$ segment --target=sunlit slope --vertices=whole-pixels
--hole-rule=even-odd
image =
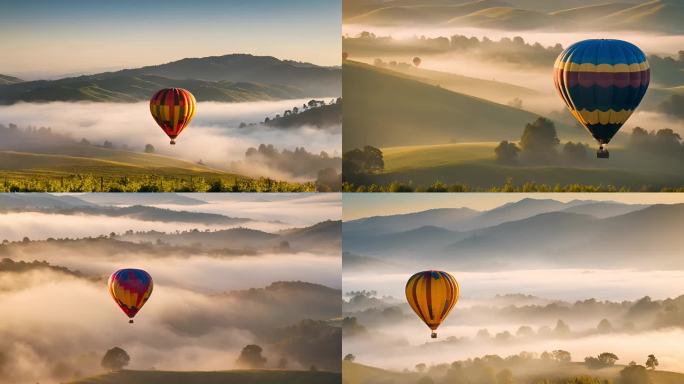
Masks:
[[[532,89],[498,81],[475,78],[452,73],[410,67],[408,68],[402,68],[392,69],[428,84],[435,85],[456,92],[504,104],[517,97],[523,99],[534,97],[539,97],[543,94]]]
[[[449,184],[463,184],[480,189],[484,189],[505,184],[509,178],[517,185],[528,182],[551,185],[563,185],[576,184],[602,186],[624,186],[636,191],[645,186],[657,188],[677,186],[684,184],[684,176],[673,170],[669,173],[656,171],[639,166],[629,155],[627,150],[615,147],[611,149],[611,163],[598,163],[593,167],[535,166],[509,166],[498,164],[495,160],[494,150],[497,142],[477,142],[434,145],[403,146],[382,148],[385,165],[385,172],[369,176],[369,182],[384,185],[394,182],[411,183],[415,186],[428,186],[438,181]]]
[[[81,174],[133,176],[230,176],[225,172],[202,165],[161,155],[141,153],[90,146],[85,146],[79,151],[46,154],[8,151],[0,151],[0,172],[6,175],[20,176],[41,175],[63,175]]]
[[[343,75],[343,93],[345,101],[343,116],[344,131],[342,148],[346,151],[366,144],[380,147],[447,143],[455,140],[460,142],[513,140],[519,138],[526,124],[535,120],[539,116],[533,113],[454,92],[409,78],[405,75],[355,62],[347,61],[344,66]],[[576,130],[557,123],[557,129],[561,137],[571,137],[577,134]]]
[[[182,372],[160,371],[139,371],[126,370],[74,381],[69,384],[234,384],[341,384],[341,378],[339,373],[323,372],[263,370],[242,370],[207,372]]]

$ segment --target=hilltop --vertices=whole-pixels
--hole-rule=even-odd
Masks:
[[[199,101],[240,102],[245,101],[274,100],[315,96],[337,96],[340,92],[341,73],[339,68],[317,66],[312,64],[281,60],[268,56],[257,56],[241,54],[231,54],[222,56],[198,58],[190,58],[159,65],[53,80],[22,81],[0,80],[0,104],[12,104],[19,101],[34,102],[67,101],[121,102],[147,101],[159,88],[180,87],[190,90]]]

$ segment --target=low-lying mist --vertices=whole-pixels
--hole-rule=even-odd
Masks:
[[[310,152],[317,153],[324,151],[332,155],[339,155],[341,136],[339,129],[331,130],[305,126],[296,128],[281,129],[258,125],[239,128],[240,124],[258,123],[308,101],[304,99],[235,103],[202,102],[197,105],[197,113],[190,125],[179,137],[175,146],[170,146],[168,138],[150,116],[148,103],[95,103],[83,102],[20,103],[9,106],[0,106],[0,115],[4,124],[14,123],[20,126],[51,127],[54,133],[67,134],[78,140],[85,137],[90,143],[102,145],[106,139],[117,148],[125,146],[141,153],[146,144],[152,144],[158,153],[194,162],[199,162],[228,171],[232,162],[245,160],[245,152],[250,147],[257,147],[261,144],[274,144],[280,149],[293,149],[303,147]],[[267,169],[261,165],[258,169],[252,169],[252,176],[266,176],[290,179],[294,178],[283,170]]]
[[[391,27],[375,26],[356,24],[344,24],[343,29],[343,35],[355,36],[364,31],[369,31],[379,35],[390,35],[398,39],[418,36],[433,37],[460,35],[472,36],[480,38],[486,37],[497,40],[504,37],[522,36],[526,41],[537,42],[545,46],[550,46],[560,43],[564,47],[581,40],[594,38],[615,39],[620,39],[629,41],[651,54],[674,56],[682,49],[684,37],[680,35],[668,35],[639,31],[593,31],[589,30],[568,32],[536,30],[516,31],[467,27],[455,27],[443,28],[431,26],[411,26]]]
[[[0,273],[0,287],[14,287],[0,292],[0,306],[13,309],[4,314],[0,326],[0,351],[2,355],[0,383],[55,383],[70,379],[101,373],[100,361],[105,351],[115,346],[123,348],[131,357],[130,369],[189,370],[224,370],[233,368],[242,347],[255,343],[263,346],[268,367],[274,367],[285,352],[264,343],[262,336],[273,328],[288,326],[308,314],[299,314],[268,302],[232,296],[209,296],[157,282],[152,297],[135,319],[135,324],[129,325],[126,317],[108,296],[106,281],[92,282],[47,271],[15,274]],[[307,369],[294,359],[289,359],[289,369]],[[249,326],[250,319],[259,319],[259,325]]]
[[[68,238],[94,237],[113,232],[120,233],[128,230],[139,231],[147,231],[154,230],[164,232],[186,231],[194,229],[205,230],[213,230],[240,226],[262,229],[266,227],[277,228],[285,228],[283,224],[248,222],[233,226],[219,225],[210,225],[198,223],[187,223],[152,221],[144,221],[126,217],[113,217],[94,215],[74,215],[31,212],[32,213],[8,213],[0,215],[0,240],[18,241],[26,237],[32,240],[44,240],[48,238]]]
[[[633,300],[648,295],[654,298],[663,298],[676,296],[682,293],[681,282],[684,278],[684,271],[672,270],[660,270],[646,271],[631,269],[618,270],[610,269],[552,269],[469,272],[450,271],[461,284],[461,298],[474,300],[513,293],[528,294],[548,299],[565,300],[571,301],[592,298],[599,300]],[[381,295],[403,298],[405,282],[419,268],[411,272],[388,274],[369,273],[365,274],[344,273],[343,280],[344,291],[375,290]]]

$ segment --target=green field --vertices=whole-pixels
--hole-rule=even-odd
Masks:
[[[84,146],[77,151],[64,147],[65,154],[42,154],[7,151],[0,151],[0,191],[96,192],[137,192],[178,191],[312,191],[316,189],[313,183],[292,183],[275,181],[264,178],[252,178],[229,173],[203,165],[193,163],[166,156],[88,146]]]
[[[360,384],[383,383],[406,384],[414,384],[419,381],[423,375],[416,372],[403,372],[386,370],[356,363],[345,361],[342,367],[342,373],[345,384]],[[548,375],[549,378],[585,376],[599,377],[605,379],[614,379],[619,375],[619,371],[625,367],[618,365],[611,368],[606,368],[598,370],[589,370],[581,363],[570,363],[564,367],[564,372],[548,371],[517,373],[522,376],[532,375]],[[664,371],[647,371],[652,384],[679,384],[684,383],[684,374],[680,373]]]
[[[586,167],[562,166],[510,166],[498,164],[495,160],[494,151],[497,143],[490,142],[406,146],[382,148],[385,164],[384,172],[367,176],[367,185],[375,184],[385,186],[394,183],[407,184],[415,188],[427,187],[437,182],[449,185],[456,184],[468,187],[465,189],[483,191],[499,189],[508,184],[521,188],[526,184],[544,185],[552,188],[574,185],[591,186],[600,190],[654,190],[658,191],[669,188],[681,188],[684,184],[684,177],[683,173],[669,173],[660,171],[641,162],[626,150],[615,146],[611,147],[611,159],[607,161],[595,159],[591,153]],[[535,187],[530,187],[529,191],[536,191]]]
[[[325,372],[268,370],[242,370],[207,372],[144,371],[124,370],[116,372],[70,382],[69,384],[341,384],[341,377],[339,373]]]

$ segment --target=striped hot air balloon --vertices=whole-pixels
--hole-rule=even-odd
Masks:
[[[649,65],[643,52],[633,44],[621,40],[593,39],[578,42],[565,49],[557,58],[554,67],[554,82],[557,90],[572,114],[592,135],[601,145],[597,157],[608,158],[608,152],[604,147],[627,120],[641,101],[648,87],[650,79]]]
[[[130,319],[129,323],[133,323],[133,319],[149,298],[153,289],[153,282],[151,277],[146,271],[138,269],[122,269],[113,273],[110,277],[108,283],[110,294],[117,304]]]
[[[175,140],[188,125],[195,114],[196,108],[196,101],[193,95],[187,90],[180,88],[168,88],[157,91],[150,101],[150,111],[154,119],[171,140],[170,143],[175,145]]]
[[[414,311],[425,323],[432,330],[431,337],[437,338],[436,330],[448,315],[458,300],[459,296],[459,286],[455,278],[447,272],[432,270],[417,273],[410,277],[405,287],[406,298],[409,304]]]

